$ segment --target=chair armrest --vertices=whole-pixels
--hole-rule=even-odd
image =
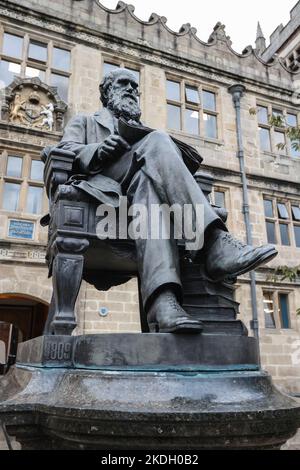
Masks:
[[[68,180],[72,173],[73,162],[75,158],[75,154],[69,151],[53,147],[53,148],[48,149],[44,152],[42,157],[45,161],[44,174],[44,179],[46,190],[48,196],[50,201],[51,201],[57,189],[58,185],[63,184]]]

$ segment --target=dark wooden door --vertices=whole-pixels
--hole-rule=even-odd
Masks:
[[[19,341],[26,341],[32,338],[42,335],[44,327],[45,322],[47,317],[48,307],[40,303],[31,306],[25,305],[10,305],[0,304],[0,320],[14,325],[20,330],[21,334]]]

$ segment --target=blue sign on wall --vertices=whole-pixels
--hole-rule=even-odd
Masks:
[[[34,233],[34,222],[19,220],[10,220],[9,223],[9,227],[8,236],[12,238],[33,239]]]

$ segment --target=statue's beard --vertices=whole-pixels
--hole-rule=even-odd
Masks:
[[[133,98],[128,96],[120,98],[116,93],[109,101],[107,105],[108,109],[110,109],[114,115],[114,116],[118,118],[123,117],[126,121],[133,120],[139,122],[141,114],[141,111],[137,102]]]

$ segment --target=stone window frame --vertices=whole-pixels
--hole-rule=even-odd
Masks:
[[[300,43],[297,44],[297,45],[291,53],[289,53],[285,60],[286,67],[293,71],[294,72],[298,72],[300,69]]]
[[[222,140],[221,117],[221,111],[220,90],[218,87],[191,79],[176,75],[166,72],[165,77],[166,82],[169,80],[180,84],[180,101],[169,100],[166,93],[165,99],[167,104],[175,105],[181,108],[180,114],[181,118],[181,125],[179,130],[168,128],[167,123],[166,124],[167,131],[176,132],[198,139],[203,139],[209,142],[220,143]],[[193,134],[184,130],[184,112],[186,108],[195,110],[199,112],[199,125],[200,127],[199,134]],[[204,122],[204,114],[214,115],[216,118],[216,122],[217,138],[213,138],[205,136],[204,131],[205,127]],[[186,101],[185,94],[185,86],[196,87],[199,93],[200,101],[199,106]],[[203,91],[207,91],[215,94],[216,110],[214,111],[203,108]]]
[[[271,294],[274,308],[274,320],[275,324],[274,328],[270,327],[266,327],[265,322],[265,318],[264,303],[262,308],[263,318],[263,329],[269,333],[275,332],[279,332],[281,330],[285,331],[289,331],[295,327],[293,319],[291,314],[292,310],[292,298],[293,290],[289,289],[276,289],[268,287],[262,287],[262,298],[264,302],[265,297],[265,293]],[[282,323],[280,312],[280,295],[287,295],[288,307],[288,312],[289,328],[283,328]]]
[[[14,218],[22,218],[29,220],[37,221],[41,216],[41,215],[47,211],[48,202],[44,186],[44,180],[33,180],[30,178],[31,166],[31,161],[36,160],[40,161],[39,154],[23,152],[16,148],[14,149],[1,149],[0,158],[1,163],[0,166],[0,211],[4,214],[10,214],[14,216]],[[16,211],[11,211],[3,208],[4,198],[4,186],[6,182],[20,184],[20,189],[18,207]],[[43,188],[43,196],[41,213],[34,213],[26,212],[26,206],[27,202],[28,190],[30,186]],[[9,156],[21,157],[23,161],[22,165],[21,177],[9,176],[6,175],[8,159]]]
[[[260,151],[267,154],[272,154],[294,158],[300,158],[300,151],[298,156],[292,155],[291,150],[291,143],[290,139],[286,136],[284,131],[282,127],[277,127],[272,125],[268,123],[267,124],[259,121],[259,112],[257,112],[257,118],[258,130],[261,128],[269,130],[270,140],[270,145],[271,149],[270,152],[260,149],[260,139],[258,136],[259,147]],[[300,124],[300,114],[297,110],[279,105],[268,103],[261,101],[257,101],[257,109],[262,107],[267,109],[268,116],[272,116],[274,110],[281,111],[284,119],[286,118],[289,113],[296,116],[298,127]],[[282,151],[275,146],[277,145],[275,135],[276,131],[284,134],[285,147]]]
[[[283,199],[279,197],[274,197],[267,194],[263,194],[263,207],[264,205],[264,200],[272,201],[273,217],[266,216],[264,210],[265,226],[265,235],[266,242],[268,239],[266,226],[266,222],[273,222],[275,225],[275,233],[276,241],[275,245],[285,246],[287,248],[300,248],[296,246],[296,242],[294,230],[294,226],[300,226],[300,221],[293,220],[292,209],[293,205],[300,207],[300,202],[293,199]],[[290,245],[284,245],[281,243],[280,224],[284,224],[288,225],[288,233],[289,237]],[[288,214],[288,219],[283,219],[279,217],[277,205],[278,203],[282,203],[286,206]]]
[[[63,41],[59,41],[53,38],[46,37],[32,32],[25,32],[12,27],[4,25],[0,25],[0,62],[2,59],[10,62],[15,63],[20,65],[21,69],[19,76],[22,78],[26,78],[25,72],[27,67],[31,67],[45,72],[45,83],[51,87],[51,74],[54,73],[68,78],[68,95],[70,90],[70,81],[72,73],[72,46]],[[4,34],[5,33],[17,36],[23,39],[22,51],[21,58],[16,58],[2,53],[3,50]],[[63,49],[70,52],[70,69],[68,72],[63,70],[54,68],[52,65],[53,49],[56,48]],[[46,62],[30,59],[28,58],[30,40],[45,44],[47,47],[47,60]]]
[[[229,206],[228,201],[229,194],[229,189],[227,188],[217,186],[213,186],[210,196],[210,202],[214,205],[216,205],[215,194],[216,192],[223,193],[224,195],[224,203],[225,203],[223,208],[227,210]],[[218,205],[217,207],[219,207]]]
[[[224,194],[224,198],[225,202],[224,210],[227,211],[227,216],[226,225],[230,231],[234,231],[234,226],[232,216],[233,218],[231,207],[232,209],[231,198],[231,188],[230,186],[226,186],[215,183],[213,186],[211,193],[209,196],[209,200],[212,205],[214,206],[216,201],[215,198],[215,192],[221,192]]]
[[[141,80],[141,75],[142,67],[140,63],[134,62],[131,61],[124,58],[117,57],[108,55],[109,54],[103,54],[102,57],[102,75],[103,77],[104,63],[108,63],[116,66],[122,68],[128,68],[136,71],[139,72],[140,76],[140,82]]]

